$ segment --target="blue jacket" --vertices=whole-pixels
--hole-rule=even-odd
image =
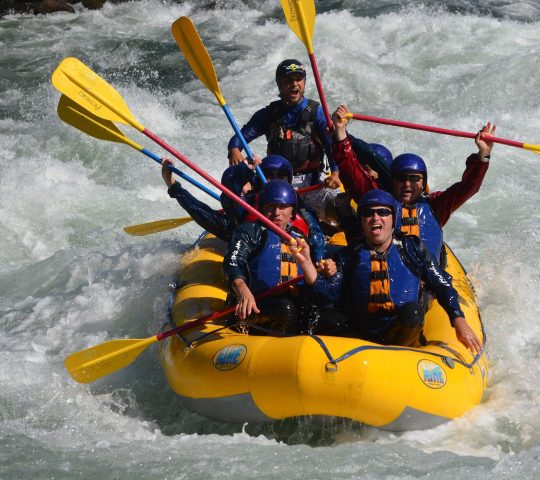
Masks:
[[[251,118],[241,129],[241,131],[247,143],[259,137],[268,133],[270,128],[269,107],[266,106],[255,113]],[[331,152],[331,138],[326,131],[326,120],[321,106],[319,105],[317,109],[315,123],[315,132],[322,142],[326,154],[328,159],[331,171],[339,170],[333,160]],[[289,109],[283,118],[286,126],[290,128],[294,128],[298,126],[300,122],[302,113],[307,105],[307,99],[303,98],[301,102]],[[238,136],[236,135],[229,140],[228,149],[235,148],[243,149],[242,144]]]
[[[281,263],[281,240],[279,236],[259,223],[252,222],[242,224],[235,228],[232,234],[230,243],[224,258],[223,265],[224,274],[229,285],[238,278],[242,278],[251,289],[256,293],[279,284],[279,274]],[[295,233],[297,237],[303,236],[293,229],[287,228],[288,233]]]
[[[422,289],[419,279],[423,280],[427,288],[432,291],[442,307],[448,315],[452,324],[455,318],[464,316],[458,301],[459,295],[452,285],[452,279],[450,275],[439,267],[437,261],[427,249],[421,240],[413,236],[404,236],[398,233],[394,235],[394,240],[387,253],[391,299],[398,306],[411,301],[418,301]],[[354,249],[348,248],[343,251],[336,261],[338,270],[337,274],[329,278],[322,275],[318,275],[315,283],[308,288],[321,303],[338,303],[345,308],[353,323],[362,322],[362,316],[367,315],[367,306],[369,287],[369,277],[361,270],[370,271],[370,265],[362,265],[366,260],[365,251],[369,252],[369,248],[363,243]],[[381,322],[387,323],[388,318],[381,314],[380,318]],[[409,289],[414,285],[415,291]]]
[[[176,199],[181,206],[193,219],[200,226],[223,241],[228,242],[236,223],[232,221],[231,217],[222,212],[212,209],[205,203],[199,200],[189,192],[181,186],[180,182],[175,182],[168,190],[169,196]]]

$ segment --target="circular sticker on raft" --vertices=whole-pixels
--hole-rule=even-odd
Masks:
[[[426,386],[436,389],[442,388],[446,383],[447,380],[445,371],[441,366],[429,360],[420,360],[418,363],[417,370],[420,378]]]
[[[247,349],[245,345],[240,344],[238,345],[230,345],[219,350],[214,356],[213,362],[216,369],[225,371],[234,369],[242,362],[245,357],[247,353]]]

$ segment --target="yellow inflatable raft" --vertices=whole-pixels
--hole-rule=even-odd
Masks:
[[[369,425],[394,431],[399,431],[431,428],[462,415],[480,402],[487,384],[488,363],[485,352],[475,357],[459,343],[445,313],[436,301],[427,313],[424,333],[429,345],[418,349],[374,344],[358,339],[307,335],[284,337],[244,335],[215,323],[202,325],[160,342],[159,357],[170,385],[190,409],[212,418],[228,422],[266,422],[298,416],[328,416],[343,417]],[[182,284],[176,289],[171,307],[171,326],[175,327],[222,308],[226,295],[221,265],[226,244],[207,234],[182,260],[181,277]],[[484,331],[472,287],[461,264],[448,248],[448,271],[460,296],[459,301],[469,324],[485,345]]]

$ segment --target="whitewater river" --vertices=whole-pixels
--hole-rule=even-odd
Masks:
[[[540,402],[539,213],[540,156],[528,151],[496,144],[489,171],[480,192],[455,214],[445,229],[447,240],[467,268],[475,284],[488,339],[492,376],[484,401],[465,416],[432,430],[395,434],[345,422],[323,428],[309,421],[291,421],[265,426],[220,424],[186,411],[167,385],[153,346],[127,368],[87,386],[73,382],[62,363],[69,354],[114,338],[145,338],[156,333],[165,319],[169,285],[174,279],[179,254],[195,240],[201,231],[194,223],[154,236],[130,237],[121,230],[128,225],[186,215],[168,195],[157,164],[128,146],[91,138],[59,120],[55,110],[60,95],[50,84],[50,75],[63,57],[76,56],[118,89],[137,119],[218,179],[226,164],[226,145],[232,131],[214,96],[195,78],[173,40],[169,25],[182,14],[191,16],[214,60],[224,97],[238,122],[243,124],[255,110],[277,98],[273,71],[283,58],[296,57],[308,63],[305,47],[288,29],[277,1],[256,0],[178,3],[150,0],[114,5],[108,2],[102,10],[43,16],[8,16],[0,21],[0,479],[410,479],[540,479]],[[358,113],[475,132],[489,119],[498,124],[497,136],[540,144],[540,6],[537,0],[457,0],[453,2],[359,1],[318,1],[314,48],[330,109],[344,101]],[[461,177],[466,156],[477,150],[472,140],[356,122],[349,131],[369,141],[384,143],[395,153],[415,151],[427,159],[431,189],[445,188]],[[164,151],[129,126],[120,126],[129,137],[158,154]],[[308,72],[307,93],[316,98],[313,76]],[[264,153],[263,142],[253,143],[255,153]]]

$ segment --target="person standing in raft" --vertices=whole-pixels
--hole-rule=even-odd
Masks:
[[[224,272],[229,288],[237,302],[236,315],[241,321],[245,321],[254,313],[251,323],[279,333],[297,333],[299,329],[298,309],[300,300],[298,287],[294,287],[284,294],[262,300],[257,304],[254,295],[302,274],[302,270],[297,264],[287,245],[281,237],[258,222],[247,222],[234,229],[223,263]],[[295,189],[288,183],[281,180],[273,180],[264,185],[259,193],[258,202],[260,212],[273,223],[295,237],[303,239],[306,246],[305,238],[300,231],[291,226],[297,211],[297,199]]]
[[[324,179],[326,188],[303,195],[304,202],[315,211],[321,221],[331,223],[335,220],[328,217],[326,209],[332,207],[341,185],[338,172],[331,155],[331,140],[328,134],[326,121],[322,108],[318,102],[304,97],[306,78],[306,68],[297,59],[286,59],[279,64],[276,71],[275,79],[279,92],[280,99],[257,111],[241,129],[242,133],[247,143],[265,134],[268,143],[267,155],[282,155],[292,164],[294,175],[292,184],[297,189],[321,183],[321,175],[324,165],[324,156],[326,152],[332,174]],[[244,161],[240,138],[236,135],[230,139],[228,146],[228,156],[231,166]]]
[[[392,161],[390,168],[391,192],[402,204],[401,232],[420,237],[426,244],[430,252],[438,259],[442,259],[443,235],[442,229],[449,219],[452,213],[478,192],[488,169],[493,143],[483,139],[482,135],[494,135],[497,127],[489,122],[476,134],[475,141],[479,153],[471,154],[466,161],[466,167],[461,180],[445,190],[427,193],[427,168],[423,159],[414,153],[405,153],[398,156]],[[334,133],[332,151],[340,170],[340,175],[346,190],[357,203],[367,191],[377,187],[377,183],[366,169],[359,162],[345,130],[349,120],[346,116],[349,111],[346,105],[340,105],[333,114],[334,126]]]
[[[399,230],[400,205],[391,194],[380,190],[372,190],[363,196],[358,206],[358,216],[364,240],[355,248],[349,248],[337,260],[338,274],[329,278],[318,274],[309,257],[309,247],[301,239],[296,247],[290,247],[305,275],[305,283],[316,298],[344,306],[350,330],[349,334],[377,343],[417,347],[426,342],[422,332],[424,323],[424,310],[421,304],[424,287],[433,291],[440,304],[448,315],[458,340],[473,352],[480,353],[481,342],[466,322],[458,301],[458,292],[453,288],[451,276],[439,267],[419,237],[403,235]]]

